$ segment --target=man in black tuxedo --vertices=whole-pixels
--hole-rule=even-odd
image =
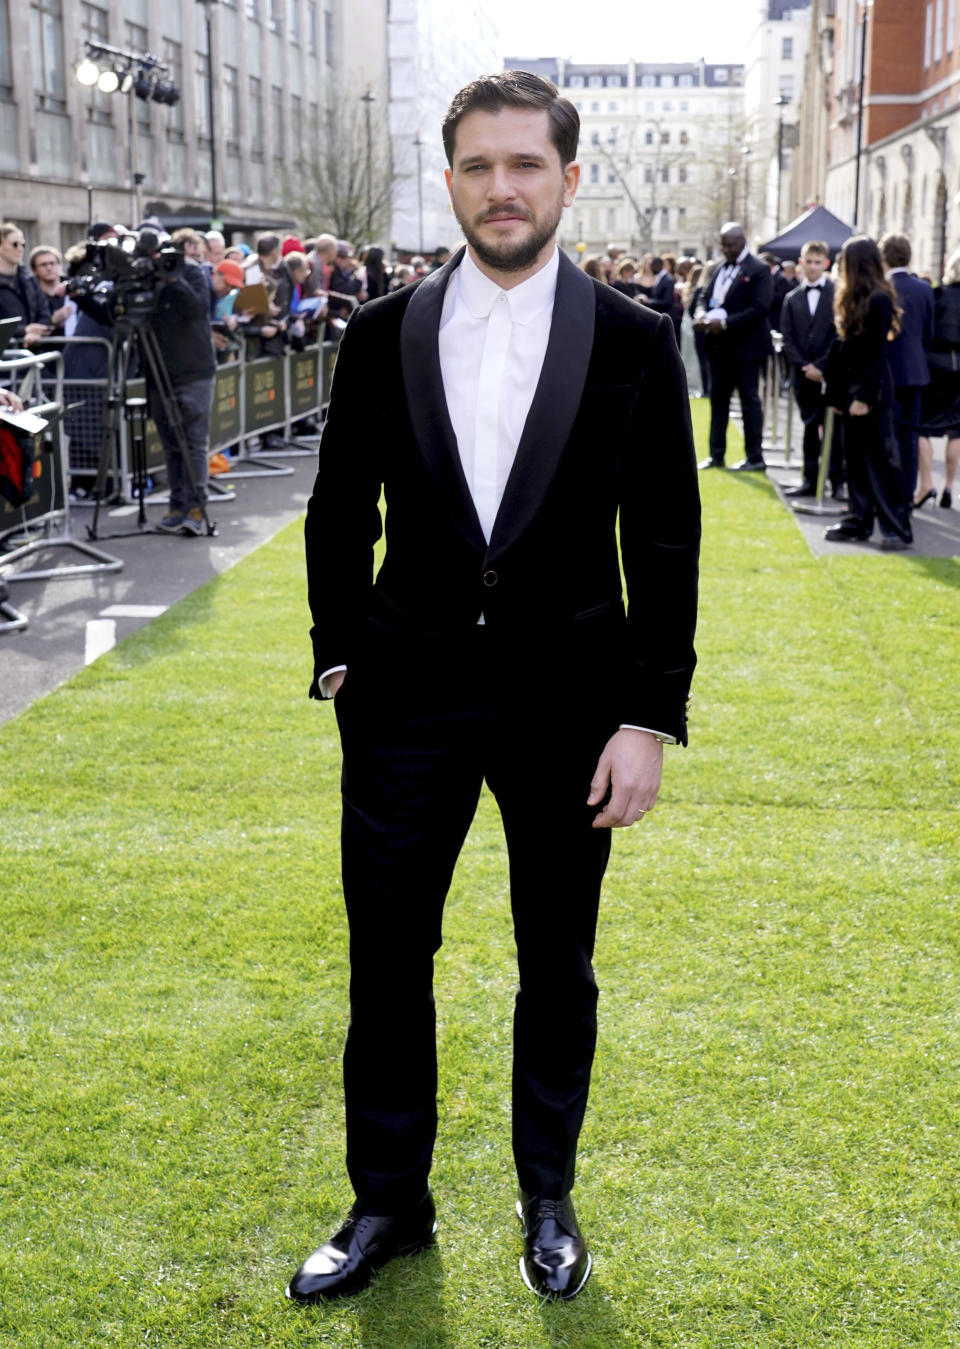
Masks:
[[[601,883],[613,828],[634,824],[656,803],[664,742],[686,742],[685,705],[693,669],[699,506],[685,378],[670,323],[587,276],[556,249],[556,228],[579,183],[577,110],[548,81],[521,71],[477,79],[455,97],[443,125],[449,196],[468,245],[430,277],[359,309],[343,336],[305,531],[315,671],[311,697],[334,695],[343,753],[342,864],[351,953],[350,1022],[344,1059],[348,1170],[357,1198],[345,1226],[298,1269],[287,1292],[301,1303],[353,1293],[389,1258],[431,1243],[436,1220],[428,1183],[436,1126],[436,1060],[432,971],[451,874],[486,780],[504,818],[520,979],[514,1021],[513,1146],[520,1187],[524,1281],[537,1293],[570,1299],[585,1283],[591,1266],[570,1196],[596,1038],[596,987],[591,963]],[[386,554],[374,578],[374,545],[381,533],[380,492],[386,503]],[[623,609],[619,556],[626,576],[629,610]]]
[[[781,326],[784,354],[790,363],[793,387],[804,427],[803,446],[803,477],[800,484],[786,489],[786,496],[806,496],[816,494],[825,410],[823,395],[823,373],[828,353],[836,335],[833,314],[834,283],[824,274],[829,264],[829,250],[826,244],[818,241],[807,241],[801,251],[802,282],[785,296],[781,313]],[[829,469],[832,493],[837,498],[843,485],[842,456],[839,445],[835,443],[831,450]]]
[[[730,399],[735,388],[740,396],[746,458],[731,467],[738,471],[765,471],[762,449],[763,412],[759,392],[760,369],[771,351],[769,314],[772,298],[772,278],[769,266],[749,253],[742,225],[729,221],[721,230],[720,245],[724,260],[714,266],[695,296],[694,323],[707,333],[707,354],[711,375],[711,420],[708,458],[700,463],[701,470],[724,466]]]
[[[893,381],[895,398],[894,421],[904,483],[909,503],[913,501],[916,485],[918,465],[918,425],[920,421],[922,389],[931,382],[926,352],[933,342],[935,305],[932,287],[910,273],[911,245],[907,235],[889,233],[880,240],[880,249],[888,276],[894,285],[901,312],[899,333],[889,345],[887,357]]]

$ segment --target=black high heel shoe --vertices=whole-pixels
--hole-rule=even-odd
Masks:
[[[931,500],[936,501],[936,494],[935,489],[931,488],[918,500],[912,501],[912,510],[920,510],[926,502]]]
[[[948,509],[952,507],[952,496],[951,491],[948,487],[944,487],[940,499],[939,504],[941,508]]]

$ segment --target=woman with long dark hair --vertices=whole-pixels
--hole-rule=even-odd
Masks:
[[[883,550],[907,549],[912,542],[907,495],[893,424],[894,390],[886,354],[888,341],[899,331],[900,311],[892,284],[886,279],[877,243],[863,236],[853,236],[844,244],[839,261],[839,277],[834,296],[834,315],[838,336],[828,356],[825,369],[826,403],[835,409],[841,421],[850,508],[837,524],[826,530],[825,538],[834,542],[865,541],[871,537],[875,520],[879,525]]]
[[[938,504],[946,510],[952,506],[954,481],[960,462],[960,247],[952,253],[947,262],[942,283],[934,292],[935,306],[934,338],[927,355],[932,383],[924,388],[919,441],[919,478],[913,506],[918,510],[929,500],[936,500],[937,496],[932,480],[933,454],[930,437],[943,435],[947,438],[945,454],[946,466],[944,486]]]

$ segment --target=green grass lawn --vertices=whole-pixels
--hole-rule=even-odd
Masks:
[[[594,1277],[575,1304],[541,1307],[520,1284],[509,1127],[510,1012],[515,983],[505,861],[496,810],[485,796],[453,883],[438,971],[442,1125],[433,1179],[441,1224],[437,1250],[392,1264],[361,1298],[319,1309],[298,1310],[281,1296],[290,1272],[339,1222],[351,1200],[343,1169],[340,1070],[347,963],[338,869],[338,748],[332,711],[305,700],[310,671],[300,526],[293,526],[0,731],[3,907],[0,947],[0,1344],[20,1349],[103,1346],[437,1349],[551,1348],[960,1345],[960,809],[960,564],[900,556],[813,558],[768,484],[706,474],[702,606],[690,749],[669,751],[660,806],[642,827],[616,836],[598,937],[601,1037],[579,1169],[578,1210],[595,1255]]]

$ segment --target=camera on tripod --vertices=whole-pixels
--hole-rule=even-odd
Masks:
[[[185,262],[183,254],[172,246],[161,247],[160,237],[154,230],[141,230],[133,250],[129,251],[115,243],[92,242],[87,244],[84,254],[71,264],[66,293],[83,305],[84,300],[93,303],[106,321],[120,318],[131,324],[146,322],[155,315],[160,289],[184,270]]]

